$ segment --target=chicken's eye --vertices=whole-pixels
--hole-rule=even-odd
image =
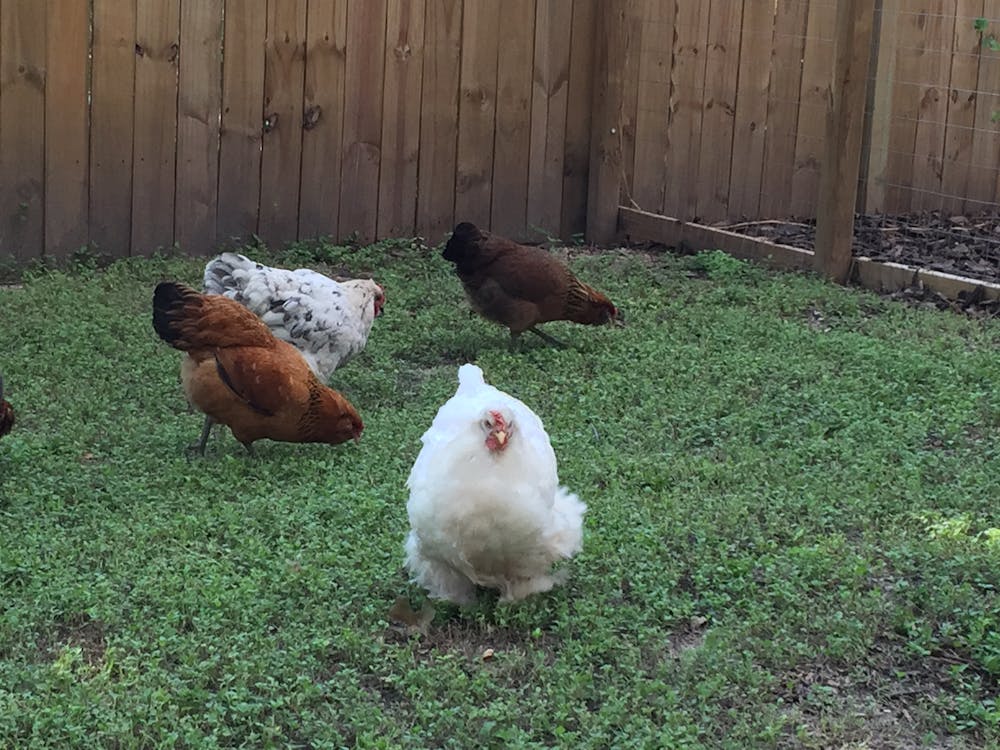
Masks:
[[[489,430],[493,428],[493,422],[491,419],[487,418],[483,420],[482,424],[485,429]]]

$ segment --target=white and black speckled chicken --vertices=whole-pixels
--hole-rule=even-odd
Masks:
[[[358,279],[339,282],[310,269],[290,270],[266,266],[236,253],[225,253],[208,262],[204,274],[204,291],[209,294],[221,294],[242,304],[260,317],[278,338],[295,346],[321,381],[326,383],[334,371],[364,349],[375,318],[381,315],[385,299],[384,290],[374,280]]]

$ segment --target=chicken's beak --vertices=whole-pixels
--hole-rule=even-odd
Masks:
[[[497,430],[494,434],[498,447],[502,447],[506,444],[508,436],[506,431],[502,430]]]

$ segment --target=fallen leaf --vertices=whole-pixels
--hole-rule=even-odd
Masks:
[[[482,660],[487,661],[492,660],[496,652],[491,648],[487,648],[482,655]]]

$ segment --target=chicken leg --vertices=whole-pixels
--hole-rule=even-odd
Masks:
[[[567,348],[567,344],[543,332],[534,326],[528,329],[531,332],[535,334],[551,345],[560,348]]]
[[[567,344],[541,331],[535,327],[527,329],[551,345],[558,348],[567,348]],[[521,333],[517,332],[511,331],[511,335],[509,349],[510,353],[516,353],[520,351],[520,339]]]
[[[202,431],[198,441],[187,446],[187,452],[197,452],[202,456],[204,456],[207,442],[210,436],[211,430],[215,423],[211,416],[206,415]]]

